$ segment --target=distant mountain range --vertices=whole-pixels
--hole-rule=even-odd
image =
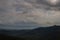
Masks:
[[[55,26],[47,27],[41,27],[31,30],[5,30],[1,29],[0,32],[0,34],[5,35],[16,37],[20,37],[29,38],[35,38],[48,39],[53,39],[60,38],[60,26],[59,26],[53,25]]]

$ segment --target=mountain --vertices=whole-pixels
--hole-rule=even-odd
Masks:
[[[55,26],[45,27],[41,27],[31,30],[5,30],[1,29],[0,32],[0,38],[2,36],[6,37],[4,36],[8,37],[12,38],[10,37],[15,38],[13,37],[17,38],[21,39],[21,38],[25,40],[55,40],[53,39],[58,40],[60,40],[60,26],[59,26],[53,25]]]

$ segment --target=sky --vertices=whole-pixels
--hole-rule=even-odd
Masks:
[[[52,25],[60,25],[60,10],[59,10],[59,6],[58,7],[53,7],[51,5],[47,4],[47,2],[44,2],[44,0],[43,1],[42,0],[0,0],[0,28],[3,28],[3,29],[33,29],[33,28],[37,28],[37,27],[47,27],[47,26],[52,26]],[[45,1],[47,1],[45,0]]]

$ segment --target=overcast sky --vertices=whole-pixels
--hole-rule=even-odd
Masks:
[[[58,10],[58,8],[53,7],[55,8],[53,8],[48,5],[47,5],[42,2],[40,1],[42,0],[0,0],[0,24],[2,25],[6,25],[4,26],[0,26],[0,28],[11,29],[25,29],[23,28],[27,29],[31,28],[30,29],[38,27],[42,27],[45,26],[43,27],[54,25],[60,25],[60,10]],[[44,1],[45,0],[43,0],[43,1]],[[8,25],[8,26],[7,27],[7,25]]]

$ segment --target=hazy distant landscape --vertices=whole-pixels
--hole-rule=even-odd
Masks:
[[[29,30],[5,30],[1,29],[0,32],[0,40],[6,40],[4,39],[9,40],[55,40],[53,39],[57,40],[60,40],[60,26],[59,26],[53,25],[55,26],[47,27],[40,27],[35,29]]]

